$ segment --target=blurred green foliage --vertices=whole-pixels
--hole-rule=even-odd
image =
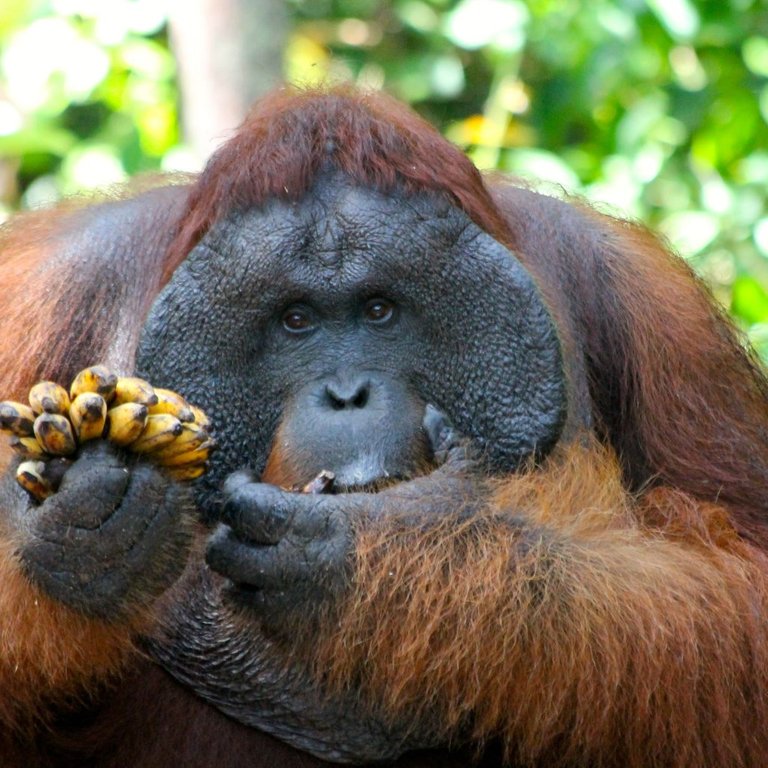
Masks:
[[[10,208],[18,204],[34,206],[80,190],[118,182],[132,174],[159,169],[178,142],[175,65],[166,40],[166,16],[162,3],[155,0],[56,0],[13,0],[0,6],[0,155],[5,173],[0,172],[0,203]]]
[[[768,136],[768,4],[761,0],[468,0],[292,0],[299,23],[294,44],[294,78],[314,79],[327,75],[382,86],[411,103],[456,142],[465,147],[478,165],[547,180],[583,195],[609,209],[641,219],[663,233],[712,286],[715,293],[745,326],[754,344],[768,357]],[[319,75],[300,65],[303,45],[307,65],[315,64],[318,49],[329,51]]]
[[[709,282],[718,297],[740,321],[759,350],[768,359],[768,3],[764,0],[289,0],[296,25],[286,48],[286,77],[297,82],[350,79],[372,87],[383,87],[410,103],[470,154],[478,165],[538,178],[581,194],[609,209],[640,218],[663,233]],[[144,170],[185,168],[189,161],[178,135],[174,61],[167,47],[165,6],[161,0],[13,0],[0,6],[0,206],[33,205],[83,187],[102,185]]]

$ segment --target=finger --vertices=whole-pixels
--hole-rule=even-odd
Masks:
[[[96,464],[88,466],[73,466],[64,476],[59,491],[48,499],[38,508],[40,516],[45,517],[60,515],[72,518],[71,523],[74,527],[91,530],[102,526],[114,513],[119,506],[130,480],[130,474],[126,467],[121,465]],[[73,505],[74,498],[78,502]],[[73,508],[77,512],[72,514]]]
[[[242,469],[230,474],[225,481],[222,489],[225,496],[229,496],[235,493],[238,488],[244,485],[254,482],[254,477],[252,471],[249,469]]]
[[[125,551],[129,551],[135,542],[147,536],[148,525],[162,512],[164,516],[172,512],[176,516],[181,515],[183,506],[178,500],[175,504],[169,502],[179,495],[179,489],[152,466],[139,464],[133,470],[130,475],[130,481],[119,506],[105,522],[102,531],[108,539],[112,539]]]
[[[115,564],[136,553],[137,543],[147,538],[158,516],[178,518],[185,506],[181,495],[184,491],[171,484],[156,470],[148,466],[138,466],[131,474],[125,470],[118,493],[114,487],[107,491],[102,473],[95,475],[96,486],[76,484],[65,492],[54,495],[41,508],[37,529],[41,537],[75,551],[78,546],[86,546],[85,555],[81,550],[76,556],[81,559],[80,567],[85,568],[84,558],[94,557],[95,561]],[[97,573],[102,567],[95,562],[87,568]],[[78,480],[84,483],[91,478],[84,473]]]
[[[464,471],[470,468],[474,460],[472,453],[470,444],[467,440],[450,448],[446,453],[444,460],[443,467],[448,470],[455,471]]]
[[[434,459],[438,467],[438,472],[454,474],[470,471],[478,462],[470,440],[461,435],[454,427],[445,413],[441,411],[431,404],[427,404],[423,421],[423,427],[429,439],[433,452]]]
[[[76,478],[80,474],[88,471],[95,466],[103,467],[120,468],[125,467],[125,461],[111,444],[103,440],[93,440],[83,444],[78,453],[76,458],[67,474],[70,479]]]
[[[289,533],[296,538],[307,540],[329,536],[334,521],[342,507],[353,505],[352,495],[332,496],[305,494],[284,491],[270,484],[254,483],[239,487],[223,506],[220,520],[233,528],[240,539],[261,544],[275,544]]]
[[[436,460],[440,461],[453,445],[457,443],[459,438],[447,415],[431,404],[427,404],[422,424],[430,442],[431,447]]]
[[[277,544],[287,531],[293,516],[293,505],[286,496],[275,487],[267,484],[256,483],[240,484],[226,500],[221,511],[220,520],[232,528],[238,537],[249,542],[264,544]]]
[[[306,557],[302,556],[294,545],[288,541],[283,541],[277,545],[257,545],[246,543],[235,536],[232,531],[225,526],[221,526],[210,539],[206,553],[206,561],[211,568],[237,584],[244,584],[257,589],[284,589],[288,586],[294,587],[300,582],[308,582],[310,575],[310,566]]]
[[[43,479],[54,492],[59,489],[62,480],[68,469],[73,466],[72,460],[65,457],[59,457],[50,458],[39,462],[40,466],[40,472]]]
[[[473,458],[470,453],[470,442],[458,432],[448,418],[446,414],[430,404],[426,405],[423,427],[429,439],[432,448],[434,460],[439,467],[449,465],[449,470],[465,469]]]

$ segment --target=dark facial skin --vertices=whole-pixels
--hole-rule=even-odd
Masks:
[[[424,414],[424,402],[414,393],[410,392],[402,382],[375,366],[376,339],[364,328],[337,334],[359,339],[360,348],[372,347],[372,365],[321,377],[302,388],[289,401],[275,439],[266,474],[270,482],[287,487],[303,486],[324,469],[333,471],[336,490],[347,490],[407,476],[432,457],[421,424]],[[338,346],[331,333],[325,334],[317,326],[306,333],[319,335],[315,342],[321,350],[328,343],[333,350]],[[383,300],[373,299],[377,306],[384,306]],[[393,326],[397,322],[393,316],[388,324]]]
[[[559,345],[554,326],[529,275],[509,253],[450,204],[432,195],[398,199],[353,186],[337,175],[329,175],[298,205],[274,201],[261,209],[235,214],[214,228],[181,266],[150,312],[140,346],[137,366],[153,383],[176,388],[211,414],[222,446],[206,484],[217,491],[228,473],[245,467],[261,474],[279,424],[288,446],[277,445],[279,453],[300,453],[297,468],[309,474],[322,468],[343,472],[367,453],[381,457],[379,472],[400,473],[412,462],[426,403],[434,404],[479,449],[494,470],[510,470],[533,452],[545,453],[557,439],[564,419],[565,399]],[[355,387],[368,386],[367,401],[354,405]],[[334,393],[351,400],[343,410],[334,407]]]
[[[396,727],[377,732],[350,702],[312,702],[304,678],[294,685],[278,674],[264,640],[307,630],[316,609],[339,598],[349,580],[354,527],[373,516],[397,514],[414,520],[445,513],[445,498],[481,497],[481,486],[470,474],[511,470],[532,454],[545,454],[561,433],[566,407],[560,349],[554,325],[530,277],[510,253],[444,200],[430,194],[402,199],[355,187],[338,175],[329,175],[298,205],[274,201],[262,209],[236,213],[213,229],[182,265],[155,304],[144,329],[137,363],[142,374],[157,384],[177,389],[212,415],[221,448],[208,475],[199,485],[199,500],[209,518],[221,522],[208,545],[207,563],[225,579],[193,586],[201,604],[174,607],[172,640],[156,645],[155,654],[169,671],[227,713],[329,759],[369,759],[393,756],[409,746],[429,746],[429,728],[412,731],[406,745]],[[301,495],[258,481],[272,451],[267,473],[284,486],[300,486],[322,469],[337,473],[339,495]],[[378,493],[363,493],[372,481],[394,480]],[[201,660],[215,653],[219,659],[215,672]],[[470,472],[466,458],[467,446],[476,459]],[[237,649],[250,648],[246,660]],[[238,621],[226,620],[236,610]]]
[[[338,174],[329,174],[299,203],[272,201],[260,209],[234,213],[211,230],[176,272],[148,315],[138,350],[137,371],[157,385],[178,390],[212,417],[219,446],[208,475],[194,485],[196,511],[216,527],[207,546],[207,568],[194,556],[167,602],[166,633],[151,644],[152,655],[175,677],[225,713],[327,759],[341,761],[385,759],[434,742],[429,723],[381,724],[350,691],[349,699],[318,695],[309,677],[287,659],[283,638],[311,633],[314,622],[343,595],[350,579],[355,530],[373,517],[395,515],[416,525],[439,514],[472,514],[472,500],[482,505],[484,475],[513,470],[527,457],[545,454],[559,438],[566,412],[566,390],[557,331],[533,281],[510,252],[476,227],[462,212],[434,194],[404,198],[355,187]],[[57,598],[77,609],[108,618],[122,616],[136,604],[151,599],[177,580],[190,540],[181,512],[192,507],[192,494],[151,468],[104,448],[85,451],[64,479],[60,492],[33,509],[21,490],[8,487],[3,492],[17,508],[21,558],[33,579]],[[314,495],[291,492],[323,469],[337,474],[337,494]],[[446,510],[446,499],[462,499],[455,510]],[[260,481],[267,466],[269,478],[287,488]]]

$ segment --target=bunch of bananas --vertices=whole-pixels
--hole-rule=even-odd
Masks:
[[[0,430],[11,433],[11,447],[25,459],[17,469],[16,479],[36,499],[41,500],[54,493],[68,461],[76,452],[79,445],[91,440],[103,438],[133,453],[147,456],[176,480],[193,480],[203,475],[207,469],[207,461],[215,445],[208,417],[198,408],[189,404],[178,393],[154,387],[138,377],[119,377],[103,366],[93,366],[79,372],[68,390],[53,381],[43,381],[34,385],[29,392],[29,405],[11,400],[0,402]]]

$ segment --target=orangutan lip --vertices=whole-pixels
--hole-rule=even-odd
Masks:
[[[382,459],[376,455],[364,454],[337,470],[333,470],[335,477],[334,487],[344,492],[349,492],[351,488],[357,490],[377,485],[383,482],[389,482],[392,476],[386,468]]]
[[[353,483],[349,484],[337,481],[332,471],[324,470],[302,487],[297,486],[290,489],[294,492],[317,495],[336,495],[354,493],[375,493],[385,488],[408,479],[405,475],[397,474],[389,474],[375,478],[365,483]]]
[[[300,492],[306,494],[330,494],[334,493],[335,485],[335,474],[329,470],[322,470],[311,480],[300,489]]]
[[[408,479],[405,475],[395,474],[387,474],[387,475],[376,478],[368,482],[360,484],[353,484],[335,483],[331,492],[336,494],[359,493],[375,493],[380,491],[385,488]]]

